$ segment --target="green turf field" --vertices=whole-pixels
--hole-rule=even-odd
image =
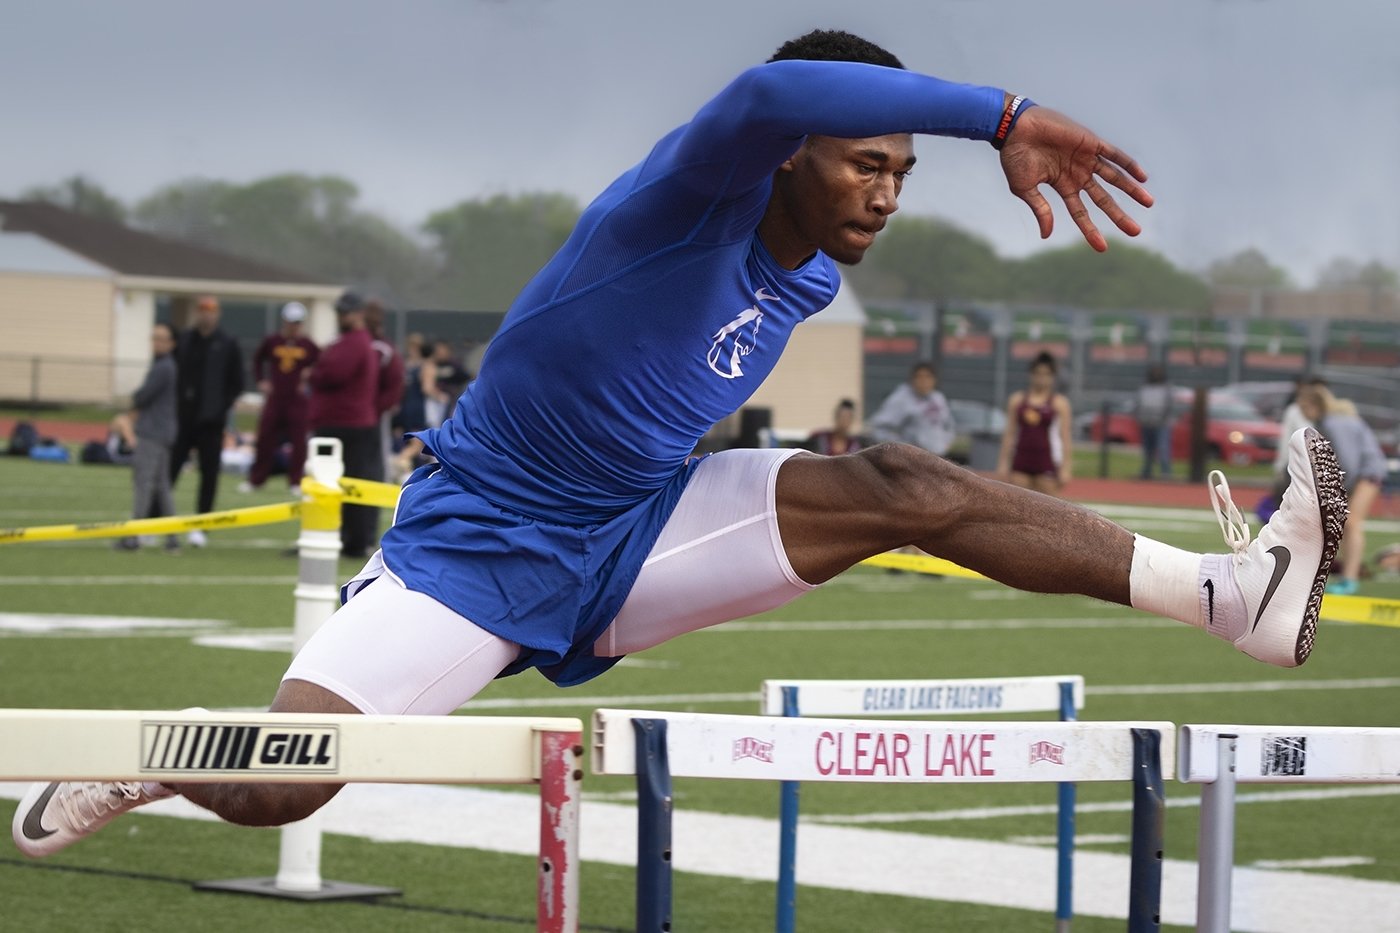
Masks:
[[[1195,631],[1083,598],[1024,596],[994,585],[858,569],[778,613],[676,640],[568,693],[531,674],[496,682],[481,695],[490,713],[588,716],[602,696],[612,705],[756,713],[758,684],[766,677],[956,677],[1082,673],[1089,687],[1084,719],[1400,725],[1400,630],[1324,623],[1312,661],[1296,673],[1270,669]],[[406,894],[374,905],[302,905],[191,892],[187,881],[272,874],[277,860],[277,833],[133,814],[51,860],[29,863],[8,846],[0,855],[1,928],[19,930],[522,930],[533,925],[533,865],[529,857],[329,835],[323,861],[326,878],[399,885]],[[81,614],[215,620],[237,631],[290,629],[295,561],[280,555],[295,538],[294,525],[277,525],[215,533],[204,551],[116,553],[102,541],[0,546],[0,707],[135,708],[251,708],[266,704],[287,659],[281,653],[196,646],[189,634],[114,635],[25,633],[3,623],[14,614]],[[1052,814],[999,816],[996,808],[1053,803],[1053,791],[1042,785],[876,787],[827,784],[803,788],[803,818],[885,830],[1005,841],[1054,834]],[[1355,863],[1315,873],[1400,883],[1400,856],[1392,829],[1400,818],[1400,796],[1241,803],[1236,863],[1338,857]],[[1048,913],[805,887],[799,891],[798,926],[804,931],[1049,930]],[[118,467],[40,464],[0,457],[0,528],[122,518],[128,511],[129,473]],[[680,872],[676,879],[676,929],[732,932],[772,928],[772,884]],[[776,818],[777,786],[762,782],[678,781],[677,809]],[[584,929],[631,929],[633,876],[630,868],[589,862],[582,873]],[[1202,490],[1200,516],[1125,506],[1109,513],[1142,532],[1188,548],[1223,550]],[[1129,814],[1112,809],[1079,815],[1081,851],[1126,852]],[[1180,805],[1167,810],[1167,858],[1193,859],[1198,809]],[[585,801],[625,801],[629,779],[587,777]],[[276,490],[240,497],[226,476],[221,507],[282,501]],[[1127,786],[1081,787],[1083,803],[1127,802]],[[1400,582],[1377,580],[1363,586],[1363,594],[1400,599]],[[1400,539],[1395,524],[1378,523],[1367,551]],[[1122,930],[1122,920],[1080,918],[1076,931]],[[177,507],[189,509],[195,484],[187,476],[177,491]],[[650,697],[740,694],[738,698],[675,702]],[[1168,800],[1196,799],[1196,790],[1171,783]],[[1007,886],[1054,884],[1046,878],[1007,878]],[[543,708],[530,704],[561,697],[575,705]],[[1388,686],[1357,686],[1364,679],[1382,679]]]

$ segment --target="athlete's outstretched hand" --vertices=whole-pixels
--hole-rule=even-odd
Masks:
[[[1134,237],[1141,231],[1140,225],[1125,213],[1105,187],[1105,183],[1120,189],[1146,208],[1153,204],[1153,197],[1138,183],[1147,181],[1147,175],[1133,158],[1061,113],[1038,105],[1021,114],[1000,152],[1001,162],[1011,192],[1028,204],[1036,216],[1042,238],[1048,237],[1053,229],[1053,212],[1037,186],[1047,184],[1061,196],[1070,214],[1091,247],[1100,252],[1107,250],[1106,240],[1095,225],[1080,195],[1084,192],[1123,233]]]

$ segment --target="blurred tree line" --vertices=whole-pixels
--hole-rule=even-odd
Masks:
[[[290,173],[242,184],[200,179],[174,182],[129,207],[82,175],[23,193],[25,198],[52,202],[87,214],[304,273],[316,280],[354,284],[400,307],[504,310],[532,275],[562,246],[580,213],[580,205],[566,194],[542,192],[465,200],[429,216],[416,230],[406,230],[358,204],[359,188],[344,178]],[[1292,288],[1288,274],[1255,248],[1215,262],[1201,274],[1181,269],[1159,254],[1118,238],[1108,253],[1098,256],[1080,242],[1018,258],[1000,257],[988,241],[940,217],[901,216],[892,220],[863,263],[845,272],[862,297],[921,300],[958,299],[1060,304],[1092,309],[1208,311],[1211,287]],[[1384,264],[1337,258],[1321,272],[1317,286],[1392,289],[1400,285],[1400,274]]]

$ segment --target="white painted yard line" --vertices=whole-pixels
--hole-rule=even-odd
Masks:
[[[1357,856],[1333,856],[1307,859],[1277,860],[1260,860],[1250,863],[1252,867],[1263,869],[1294,870],[1327,869],[1367,866],[1375,864],[1375,858]]]
[[[731,703],[752,703],[756,707],[760,697],[759,691],[748,692],[609,696],[571,695],[533,698],[487,698],[470,700],[462,710],[469,715],[475,710],[498,709],[534,709],[580,707],[601,707],[624,708],[655,706]]]
[[[797,875],[799,884],[840,890],[982,904],[1049,912],[1054,908],[1056,853],[1050,849],[968,839],[807,824],[798,835]],[[533,855],[538,848],[538,799],[532,794],[465,788],[351,784],[322,811],[324,831],[370,839]],[[1233,928],[1238,933],[1334,933],[1338,930],[1375,930],[1376,918],[1400,915],[1400,884],[1300,872],[1235,869]],[[678,870],[731,878],[772,882],[776,878],[778,835],[777,820],[677,810],[674,819],[674,865]],[[1130,860],[1122,855],[1081,851],[1076,854],[1075,914],[1125,918]],[[636,864],[636,807],[590,801],[581,808],[581,857],[586,861],[624,866]],[[1163,863],[1163,923],[1193,926],[1197,867],[1194,863],[1170,858]],[[178,798],[157,802],[141,811],[153,815],[211,821],[217,818]],[[26,786],[0,783],[0,795],[18,799]],[[685,917],[686,902],[676,901],[676,916]],[[276,847],[267,842],[270,866]]]
[[[1137,518],[1148,520],[1168,519],[1210,525],[1217,524],[1208,503],[1207,494],[1203,487],[1201,497],[1202,505],[1201,509],[1160,507],[1115,503],[1080,503],[1088,508],[1114,520],[1122,520],[1126,526],[1137,528],[1132,519]],[[1400,521],[1380,519],[1367,519],[1367,528],[1383,533],[1400,533]],[[1246,516],[1250,521],[1251,527],[1257,529],[1261,524],[1251,512]]]
[[[848,826],[970,821],[1016,817],[1052,815],[1058,812],[1058,804],[953,809],[934,811],[917,811],[811,815],[803,818],[804,822]],[[1400,787],[1388,785],[1368,785],[1337,788],[1251,792],[1236,794],[1236,804],[1296,802],[1307,800],[1329,800],[1395,796],[1400,795]],[[1076,814],[1126,812],[1132,809],[1132,801],[1101,801],[1097,802],[1081,802],[1076,805]],[[1200,795],[1187,796],[1171,795],[1165,799],[1168,808],[1195,808],[1200,806]]]
[[[139,586],[162,585],[217,586],[250,586],[261,585],[285,587],[294,586],[297,582],[296,576],[235,575],[184,576],[180,575],[51,575],[17,575],[13,576],[0,576],[0,586]]]
[[[1127,844],[1132,840],[1128,834],[1088,834],[1076,833],[1074,837],[1075,846],[1096,845],[1116,845]],[[1038,835],[1034,836],[1014,836],[1004,840],[1009,843],[1019,845],[1044,846],[1054,846],[1058,844],[1058,837],[1053,835]]]
[[[603,696],[573,695],[526,698],[493,698],[471,700],[465,708],[467,712],[477,709],[526,709],[589,706],[625,708],[646,708],[652,705],[702,704],[711,703],[758,702],[760,695],[757,691],[737,693],[649,694]],[[1201,692],[1224,693],[1245,693],[1296,690],[1333,690],[1400,688],[1400,678],[1348,679],[1242,682],[1199,684],[1150,684],[1086,686],[1086,694],[1168,695]]]
[[[1094,619],[1068,618],[949,619],[830,620],[738,620],[699,630],[696,634],[718,634],[734,632],[913,631],[1098,629],[1131,626],[1137,628],[1178,628],[1182,623],[1145,616],[1118,616]]]
[[[109,637],[134,634],[147,635],[155,631],[177,633],[188,637],[192,631],[228,627],[228,622],[211,619],[185,619],[127,616],[23,613],[0,613],[0,635],[17,635],[31,637],[49,635],[89,635]]]
[[[1360,678],[1356,679],[1311,680],[1281,680],[1227,683],[1102,685],[1086,687],[1086,695],[1158,695],[1212,693],[1239,693],[1331,690],[1376,689],[1400,687],[1400,678]]]

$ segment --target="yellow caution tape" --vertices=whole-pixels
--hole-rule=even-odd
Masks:
[[[1380,599],[1367,597],[1339,595],[1324,595],[1321,610],[1321,618],[1330,621],[1374,625],[1400,628],[1400,600]]]
[[[284,503],[200,514],[146,519],[4,529],[0,529],[0,544],[27,542],[70,540],[123,536],[172,534],[197,530],[212,530],[284,522],[298,518],[302,508],[302,503]]]
[[[388,508],[396,507],[401,488],[392,484],[342,477],[337,490],[305,478],[301,487],[308,501],[245,508],[194,515],[147,519],[5,529],[0,527],[0,544],[113,537],[131,535],[156,535],[277,523],[304,517],[308,527],[339,528],[338,503],[342,501],[360,505]],[[1400,628],[1400,601],[1357,596],[1327,595],[1322,602],[1321,615],[1324,620]],[[920,554],[889,552],[864,559],[860,564],[925,574],[983,580],[989,578],[944,559]]]
[[[396,507],[401,490],[401,486],[367,480],[348,478],[343,478],[338,482],[345,501],[350,504],[388,508]]]
[[[947,560],[926,555],[895,552],[891,552],[873,556],[860,562],[864,565],[942,576],[949,576],[983,580],[988,579],[982,574],[969,570]]]

